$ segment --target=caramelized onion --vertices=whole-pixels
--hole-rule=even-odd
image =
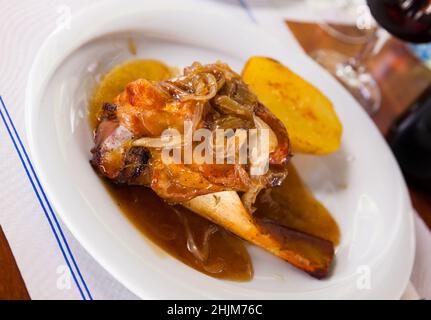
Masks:
[[[192,77],[192,83],[195,90],[195,94],[191,94],[182,96],[179,98],[184,101],[191,100],[209,100],[213,98],[217,94],[218,88],[217,80],[213,74],[209,73],[202,73]]]
[[[254,124],[250,121],[234,116],[229,115],[216,120],[215,121],[215,129],[250,129],[254,127]]]
[[[202,243],[198,244],[196,240],[193,232],[186,217],[178,210],[174,207],[173,209],[182,223],[186,234],[187,248],[190,253],[199,261],[204,264],[208,259],[210,250],[210,246],[209,242],[212,235],[216,233],[218,230],[217,226],[212,224],[206,229],[203,236]]]
[[[192,125],[194,131],[195,130],[201,121],[203,116],[204,108],[204,104],[201,102],[200,102],[196,104],[194,112],[191,121],[192,121]]]
[[[213,98],[217,93],[219,89],[219,85],[214,75],[210,73],[199,73],[197,74],[191,74],[174,80],[162,82],[160,85],[162,89],[169,91],[176,95],[181,101],[187,101],[191,100],[202,101],[207,101]]]
[[[278,144],[278,139],[276,135],[269,125],[266,124],[262,119],[257,116],[253,116],[255,125],[256,125],[256,128],[262,130],[262,129],[266,129],[269,130],[269,149],[270,153],[274,152],[277,148]]]
[[[253,118],[253,110],[249,107],[245,105],[240,104],[231,98],[225,95],[222,95],[217,97],[214,102],[216,107],[223,113],[226,114],[233,114],[238,116],[247,120],[252,120]]]
[[[159,137],[155,138],[145,137],[133,141],[132,145],[137,147],[158,148],[158,149],[165,148],[178,148],[182,146],[182,138],[179,136],[173,136],[169,137]]]

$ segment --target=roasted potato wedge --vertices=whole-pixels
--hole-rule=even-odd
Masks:
[[[300,153],[322,155],[334,152],[340,147],[342,132],[342,126],[335,112],[331,102],[316,88],[280,63],[272,59],[263,57],[252,57],[246,64],[242,73],[242,77],[263,104],[271,110],[285,125],[288,131],[292,147],[293,153]]]

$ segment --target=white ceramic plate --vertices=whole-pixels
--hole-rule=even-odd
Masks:
[[[237,21],[232,8],[224,10],[209,4],[176,1],[167,5],[135,0],[126,2],[108,1],[92,7],[73,18],[70,29],[58,30],[47,39],[36,58],[28,80],[26,114],[26,129],[31,155],[40,178],[56,211],[74,235],[98,262],[127,287],[142,298],[287,299],[324,299],[399,298],[408,283],[414,255],[414,233],[411,214],[412,209],[400,171],[390,151],[374,125],[351,96],[324,71],[302,53],[291,49],[289,43],[276,40],[253,25]],[[138,57],[155,58],[174,66],[184,66],[194,61],[209,62],[222,59],[239,72],[247,58],[254,55],[264,55],[278,59],[318,87],[332,100],[344,126],[343,146],[339,153],[326,157],[297,156],[294,161],[307,183],[333,214],[341,227],[342,239],[336,253],[336,264],[332,276],[320,282],[293,268],[288,264],[255,247],[250,248],[255,271],[254,280],[244,283],[216,280],[200,273],[167,255],[161,255],[148,240],[124,217],[105,190],[89,164],[92,136],[87,119],[87,101],[98,77],[119,62],[134,58],[127,50],[127,40],[131,36],[138,46]]]

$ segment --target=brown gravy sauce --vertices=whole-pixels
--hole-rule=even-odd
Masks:
[[[171,206],[167,204],[148,188],[133,186],[120,186],[105,182],[106,188],[120,209],[125,215],[145,236],[172,256],[199,271],[216,278],[240,281],[246,281],[251,279],[253,275],[253,267],[248,253],[243,241],[222,228],[180,206]],[[338,245],[340,234],[337,224],[321,203],[317,201],[301,180],[294,167],[290,165],[288,177],[281,187],[264,191],[260,194],[256,203],[257,210],[255,214],[260,217],[267,217],[287,226],[331,241]],[[96,128],[101,105],[105,102],[112,102],[115,96],[123,91],[127,83],[140,78],[145,78],[149,80],[162,80],[170,77],[174,71],[162,63],[154,60],[134,60],[119,66],[106,74],[96,89],[90,102],[89,120],[92,127]]]

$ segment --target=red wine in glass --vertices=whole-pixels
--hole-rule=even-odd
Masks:
[[[431,196],[431,87],[412,105],[405,114],[398,119],[393,125],[388,136],[388,141],[401,168],[408,183],[424,190]],[[369,6],[372,14],[377,21],[382,27],[395,36],[405,41],[415,43],[424,43],[431,42],[431,0],[366,0]]]
[[[405,41],[415,43],[422,43],[431,42],[431,0],[366,0],[372,14],[376,20],[382,27],[395,36]]]
[[[406,179],[410,185],[423,189],[431,195],[431,86],[408,110],[405,114],[398,119],[393,125],[389,133],[388,141],[401,168]]]

